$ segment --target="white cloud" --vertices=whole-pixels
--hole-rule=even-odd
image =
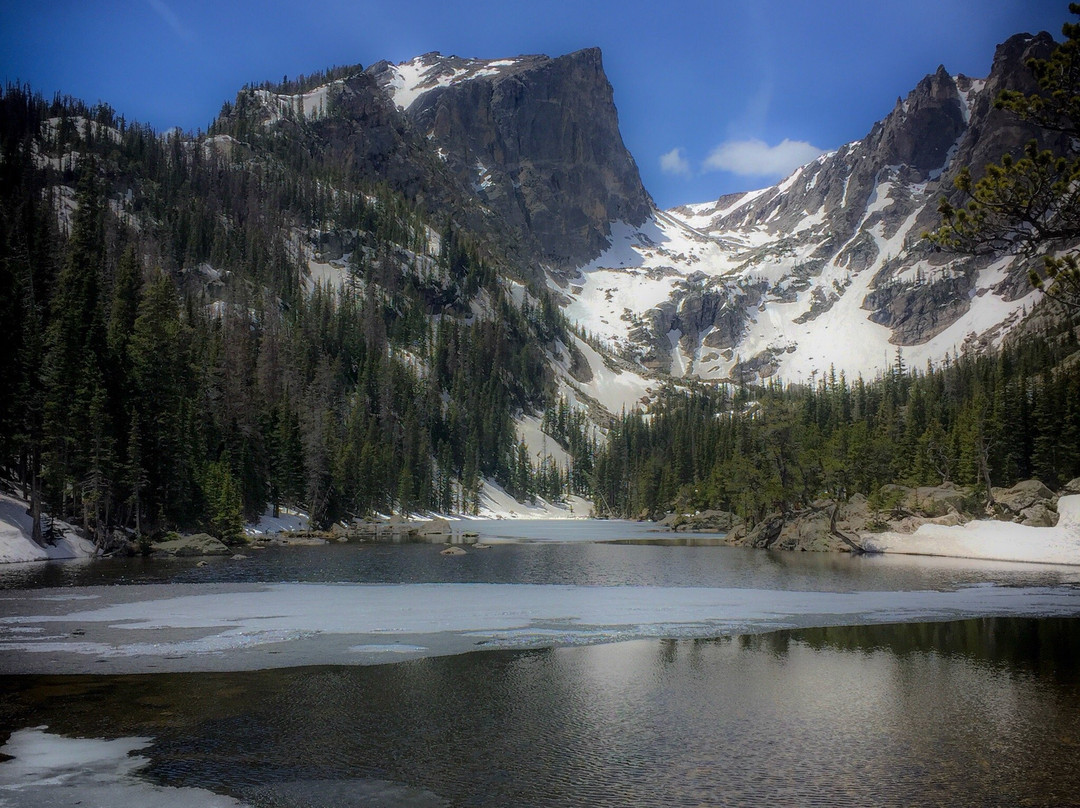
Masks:
[[[824,151],[807,142],[785,139],[774,147],[758,139],[724,142],[711,151],[704,164],[705,170],[723,170],[742,176],[785,176],[798,167],[820,156]]]
[[[659,160],[661,168],[664,173],[685,176],[690,176],[690,165],[683,152],[683,148],[677,147],[660,156]]]

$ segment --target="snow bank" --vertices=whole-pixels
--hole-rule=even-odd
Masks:
[[[0,752],[13,758],[0,763],[0,805],[41,806],[82,805],[105,805],[121,808],[152,805],[161,808],[239,808],[243,803],[202,789],[163,787],[138,779],[136,772],[151,762],[148,758],[130,754],[153,744],[150,738],[131,737],[109,740],[65,737],[48,732],[46,726],[15,730]]]
[[[488,519],[559,519],[582,518],[591,516],[593,511],[592,505],[589,501],[577,496],[568,497],[567,504],[552,503],[538,497],[535,504],[519,502],[492,479],[485,478],[480,490],[478,517]]]
[[[256,535],[294,531],[304,531],[308,529],[308,515],[304,512],[284,507],[280,508],[278,517],[273,516],[273,507],[268,507],[264,513],[257,522],[247,524],[244,531],[249,535]]]
[[[1061,497],[1058,504],[1059,522],[1055,527],[1031,527],[1009,522],[978,520],[960,526],[922,525],[911,535],[888,533],[863,537],[863,544],[870,550],[889,553],[958,557],[1004,561],[1080,565],[1080,495]]]
[[[0,563],[12,563],[88,557],[95,554],[95,548],[92,543],[77,536],[71,526],[58,521],[54,523],[56,527],[65,531],[66,535],[47,548],[39,546],[31,539],[33,522],[27,511],[27,502],[18,498],[0,493]]]
[[[562,469],[572,462],[570,455],[560,446],[556,440],[543,432],[541,419],[533,415],[523,415],[514,420],[518,438],[527,445],[531,458],[543,459],[549,456]]]

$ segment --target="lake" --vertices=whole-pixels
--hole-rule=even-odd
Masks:
[[[1056,805],[1075,801],[1080,791],[1080,595],[1076,569],[941,559],[771,553],[723,547],[626,545],[580,541],[648,538],[642,525],[550,523],[528,543],[510,543],[447,558],[431,545],[335,545],[250,551],[248,559],[174,560],[130,559],[0,569],[0,737],[11,760],[0,764],[0,796],[14,805],[108,804],[297,806],[406,805]],[[481,530],[505,535],[524,526],[498,523]]]

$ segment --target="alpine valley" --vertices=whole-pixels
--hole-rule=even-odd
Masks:
[[[0,462],[33,505],[79,523],[104,547],[147,533],[200,525],[229,542],[267,509],[300,508],[320,527],[375,513],[556,510],[577,495],[612,513],[660,515],[676,503],[729,510],[754,523],[775,508],[835,492],[874,494],[884,483],[950,481],[1007,486],[1038,471],[1051,486],[1077,476],[1080,456],[1043,452],[1078,421],[1075,374],[1055,373],[1076,350],[1076,338],[1029,284],[1030,259],[1012,254],[970,257],[933,250],[924,237],[962,166],[975,172],[1035,137],[1052,149],[1063,143],[993,106],[1001,89],[1035,90],[1027,59],[1047,57],[1056,44],[1048,34],[1014,36],[998,47],[989,76],[975,79],[938,67],[860,140],[823,155],[774,186],[662,211],[653,202],[623,141],[600,50],[484,60],[428,53],[405,63],[337,68],[278,84],[243,87],[203,134],[158,134],[110,109],[9,85],[0,100],[2,220],[0,372],[12,394],[0,397]],[[755,484],[739,469],[774,438],[752,430],[779,423],[819,430],[791,444],[800,454]],[[992,427],[1012,436],[979,460],[987,400],[997,408]],[[840,471],[801,452],[839,456]],[[930,462],[940,448],[948,469]],[[1042,406],[1046,423],[1028,417]]]

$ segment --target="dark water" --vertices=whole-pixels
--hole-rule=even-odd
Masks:
[[[50,732],[107,738],[138,735],[156,738],[145,775],[164,784],[198,786],[241,797],[258,806],[433,804],[460,806],[887,805],[1007,806],[1076,804],[1080,797],[1080,620],[984,619],[950,623],[817,629],[721,640],[648,641],[524,652],[488,652],[370,667],[288,669],[252,673],[99,677],[0,677],[0,736],[24,726],[48,725]],[[371,800],[373,784],[394,784],[396,797]]]
[[[0,589],[158,583],[362,582],[367,583],[496,583],[726,587],[845,592],[875,590],[939,590],[971,585],[1048,586],[1080,582],[1080,568],[905,556],[855,556],[839,553],[790,553],[710,546],[657,546],[583,542],[569,543],[498,544],[486,550],[469,549],[465,556],[441,557],[439,544],[333,544],[315,547],[279,547],[241,551],[249,557],[241,561],[219,556],[202,560],[191,558],[170,559],[126,558],[43,564],[0,565]],[[550,530],[571,530],[565,524],[546,527]]]

